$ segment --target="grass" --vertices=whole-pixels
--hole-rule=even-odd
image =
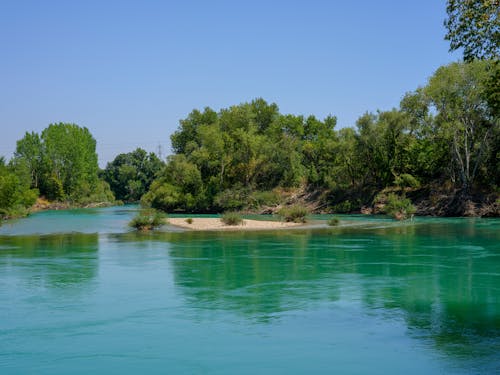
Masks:
[[[340,222],[338,218],[334,217],[330,219],[327,222],[328,225],[331,226],[337,226],[339,223]]]
[[[240,225],[243,223],[243,219],[241,215],[239,213],[235,212],[225,212],[221,218],[221,220],[224,224],[232,226]]]
[[[401,197],[391,192],[387,197],[387,202],[384,208],[385,213],[391,216],[395,219],[400,220],[405,220],[412,217],[416,210],[412,203],[410,199],[403,197]]]
[[[146,209],[141,211],[129,222],[129,226],[141,231],[148,231],[156,228],[165,224],[164,217],[165,219],[165,215],[153,209]]]
[[[278,214],[285,222],[304,223],[308,220],[306,218],[310,211],[305,206],[296,204],[286,207],[281,208],[278,212]]]

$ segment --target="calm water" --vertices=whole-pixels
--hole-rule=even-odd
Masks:
[[[500,374],[500,220],[444,219],[419,219],[409,224],[395,224],[391,220],[346,216],[341,228],[278,232],[218,233],[195,233],[174,231],[170,228],[151,234],[139,234],[129,231],[126,225],[136,208],[114,208],[40,213],[0,228],[0,374],[172,374],[176,373],[207,374]]]

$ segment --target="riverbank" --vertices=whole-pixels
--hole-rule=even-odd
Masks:
[[[121,205],[120,202],[92,202],[83,204],[79,204],[71,202],[65,201],[50,201],[42,197],[39,197],[34,205],[30,209],[31,213],[42,211],[51,210],[65,210],[79,208],[94,208],[107,207],[115,205]]]
[[[236,231],[247,230],[286,229],[288,228],[304,226],[304,224],[300,223],[284,222],[276,221],[243,219],[242,224],[238,225],[228,225],[223,223],[220,218],[192,218],[189,220],[186,218],[168,218],[168,224],[187,229],[201,231],[226,230],[238,230]]]

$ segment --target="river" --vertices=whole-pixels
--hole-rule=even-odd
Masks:
[[[96,209],[40,212],[24,219],[4,224],[0,229],[0,374],[178,374],[489,374],[500,373],[500,219],[419,218],[407,223],[397,223],[384,217],[342,216],[340,227],[260,232],[185,232],[168,226],[157,232],[137,233],[126,227],[137,207],[124,206]]]

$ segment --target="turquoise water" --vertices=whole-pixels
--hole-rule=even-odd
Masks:
[[[184,232],[167,227],[160,232],[145,234],[132,233],[126,225],[136,208],[128,206],[87,210],[42,212],[0,228],[0,374],[157,374],[176,373],[199,374],[492,374],[500,373],[500,219],[449,219],[419,218],[412,223],[400,224],[384,218],[344,216],[340,227],[272,232],[220,233]]]

